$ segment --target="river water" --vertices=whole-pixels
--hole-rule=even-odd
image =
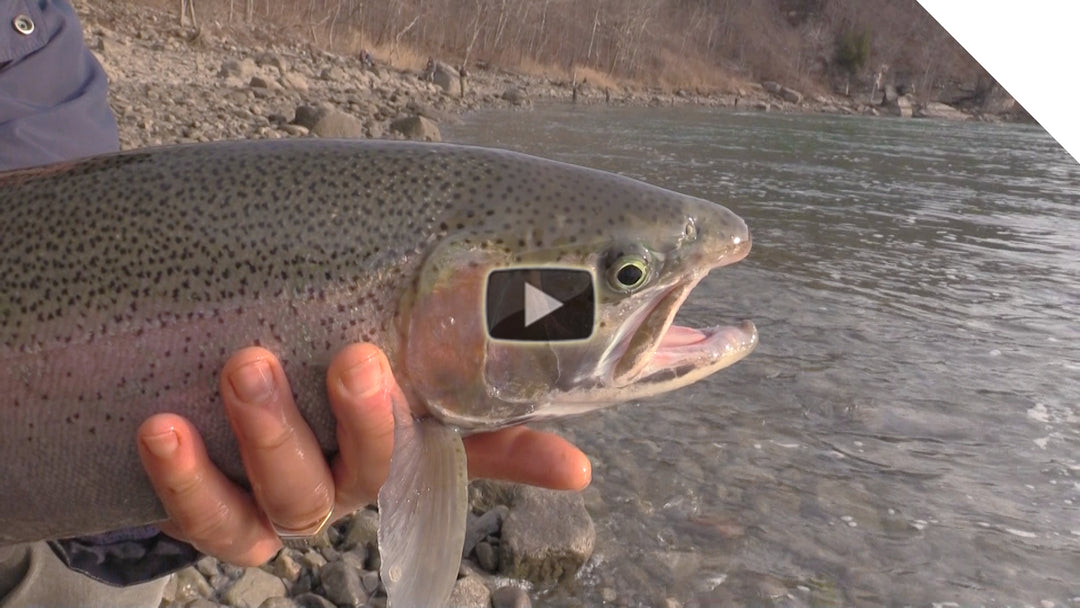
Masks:
[[[755,244],[747,260],[709,275],[680,313],[680,323],[701,326],[752,318],[760,328],[760,346],[749,358],[695,385],[645,403],[630,404],[553,425],[591,454],[595,479],[585,498],[598,527],[597,551],[575,582],[540,596],[544,605],[694,606],[1080,606],[1080,167],[1039,127],[852,117],[800,116],[693,109],[591,108],[560,106],[515,113],[480,113],[443,132],[450,141],[499,146],[608,170],[723,203],[748,221]]]

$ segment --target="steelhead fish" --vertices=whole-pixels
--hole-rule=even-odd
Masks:
[[[384,348],[411,403],[395,408],[397,426],[390,475],[379,497],[382,574],[393,608],[445,604],[459,568],[467,506],[463,434],[576,413],[657,394],[694,382],[746,356],[758,342],[754,325],[692,329],[672,325],[674,316],[691,290],[710,270],[742,259],[751,247],[746,224],[724,207],[616,175],[504,151],[460,146],[305,139],[286,141],[232,142],[136,150],[0,176],[0,544],[86,534],[160,521],[166,516],[144,475],[133,438],[138,424],[154,412],[177,412],[199,427],[212,460],[235,481],[245,479],[238,449],[220,408],[217,374],[232,351],[257,343],[280,355],[302,412],[328,454],[335,452],[334,422],[325,395],[324,374],[333,354],[348,343],[366,339]],[[586,339],[532,343],[490,339],[484,320],[485,286],[491,270],[528,266],[586,269],[594,284],[595,318],[592,334]]]

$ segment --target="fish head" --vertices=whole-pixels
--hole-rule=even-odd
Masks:
[[[674,325],[675,315],[692,290],[712,270],[746,257],[752,242],[745,222],[723,206],[608,173],[533,158],[537,162],[485,220],[457,224],[428,254],[403,317],[405,382],[430,414],[463,430],[487,430],[534,420],[573,415],[620,402],[656,395],[690,384],[747,356],[757,344],[757,331],[751,323],[695,329]],[[485,318],[485,291],[493,271],[516,269],[572,269],[591,277],[594,304],[593,327],[587,338],[546,341],[503,340],[490,337]]]

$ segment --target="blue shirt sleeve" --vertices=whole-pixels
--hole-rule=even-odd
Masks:
[[[105,72],[85,44],[76,14],[66,0],[1,0],[0,5],[0,170],[21,168],[69,160],[119,149],[117,125],[107,102],[107,78]]]

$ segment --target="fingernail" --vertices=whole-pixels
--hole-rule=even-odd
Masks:
[[[178,438],[174,430],[170,430],[159,434],[142,436],[142,442],[148,451],[158,458],[162,459],[166,459],[172,456],[178,448],[179,444]]]
[[[272,370],[267,362],[260,359],[244,365],[233,371],[229,376],[229,381],[234,391],[241,401],[254,405],[262,404],[270,400],[274,392],[274,380]]]
[[[384,386],[384,376],[378,357],[374,356],[358,364],[343,371],[340,380],[345,391],[354,398],[367,398],[383,390]]]

